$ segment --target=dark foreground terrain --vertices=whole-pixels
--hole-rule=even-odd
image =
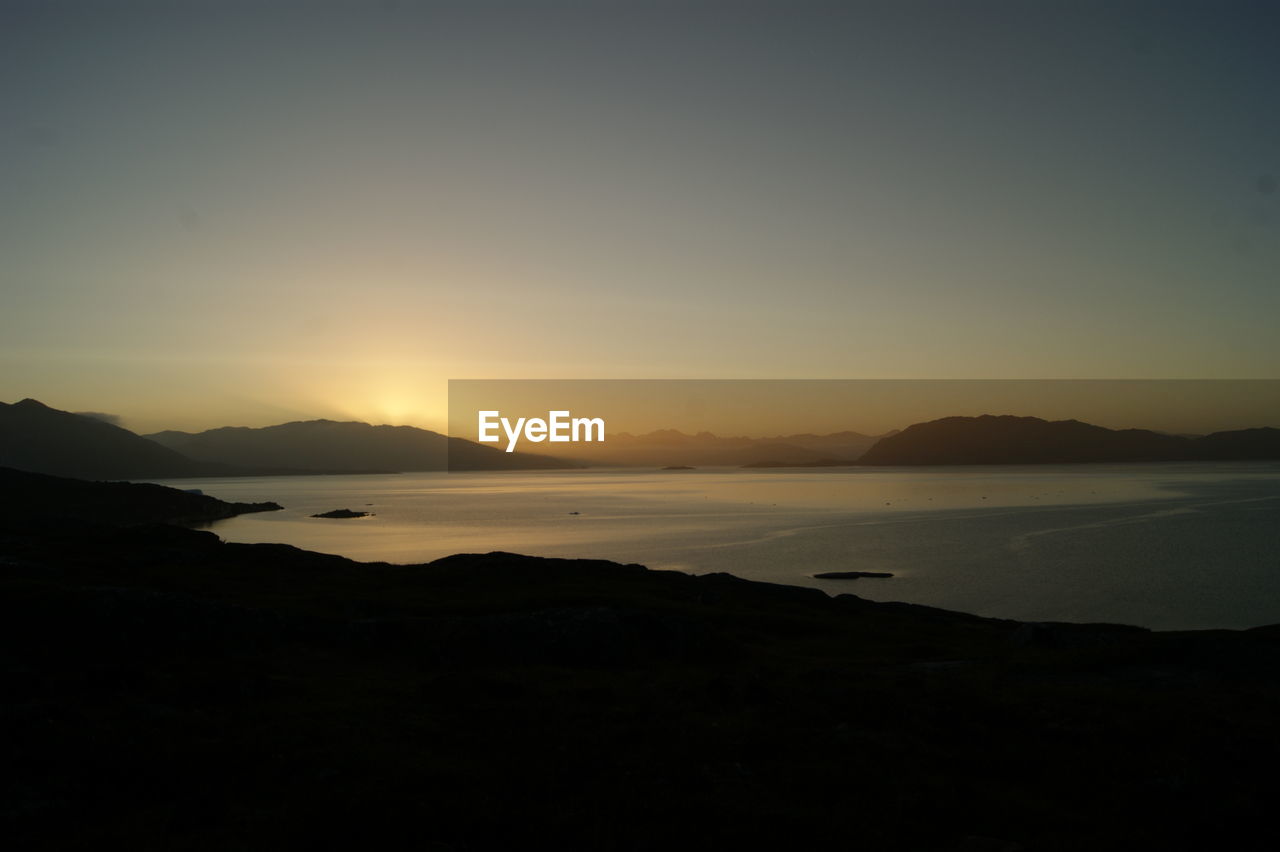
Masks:
[[[158,524],[150,508],[132,517],[127,485],[95,517],[79,483],[45,482],[44,522],[36,523],[11,474],[0,471],[5,496],[0,521],[0,677],[0,833],[13,849],[210,849],[341,848],[639,850],[664,849],[911,849],[924,850],[1273,849],[1280,744],[1280,629],[1160,634],[1124,627],[1021,624],[710,575],[697,577],[605,562],[548,560],[502,553],[455,556],[425,565],[362,564],[282,546],[223,544],[212,533]],[[61,487],[82,495],[71,518],[48,496]]]

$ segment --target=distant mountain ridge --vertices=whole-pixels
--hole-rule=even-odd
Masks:
[[[983,415],[976,417],[949,417],[912,425],[901,432],[878,441],[858,462],[863,465],[924,465],[1013,464],[1213,460],[1257,460],[1280,459],[1280,430],[1270,427],[1213,433],[1202,437],[1188,437],[1138,429],[1114,430],[1074,420],[1049,421],[1039,418],[1008,415]]]
[[[136,479],[218,475],[230,472],[219,465],[195,461],[171,449],[147,440],[127,430],[95,418],[57,410],[31,398],[12,404],[0,403],[0,466],[57,476],[91,479]]]
[[[740,436],[720,436],[705,431],[690,435],[670,428],[637,435],[625,432],[607,434],[604,442],[561,445],[557,450],[558,455],[598,465],[668,466],[673,465],[707,466],[811,465],[836,460],[849,464],[866,452],[879,438],[851,431],[844,431],[827,435],[802,434],[756,438]]]
[[[310,420],[263,427],[222,427],[195,433],[164,431],[143,437],[198,461],[250,468],[278,467],[301,471],[322,470],[333,472],[548,469],[574,468],[574,464],[548,456],[519,452],[507,453],[495,448],[411,426],[372,425],[353,421]]]
[[[706,432],[690,435],[671,429],[641,435],[614,433],[603,442],[557,445],[557,457],[528,453],[515,453],[418,428],[320,420],[294,422],[265,427],[224,427],[197,433],[168,431],[142,436],[94,417],[57,410],[31,398],[12,404],[0,403],[0,466],[50,475],[88,479],[156,479],[207,476],[467,470],[524,470],[573,468],[582,464],[674,466],[816,466],[828,464],[897,465],[1020,464],[1096,462],[1280,460],[1280,429],[1264,427],[1185,437],[1138,429],[1114,430],[1073,420],[1054,421],[1009,415],[941,418],[877,438],[850,431],[824,435],[802,434],[768,438],[722,437]]]
[[[97,418],[55,409],[31,398],[12,404],[0,403],[0,467],[42,474],[92,480],[155,479],[212,476],[277,475],[308,473],[333,473],[564,468],[575,465],[555,458],[525,453],[511,453],[422,429],[327,421],[307,421],[263,428],[229,427],[196,434],[177,432],[158,432],[154,440]]]

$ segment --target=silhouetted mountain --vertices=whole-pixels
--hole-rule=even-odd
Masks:
[[[1103,462],[1170,460],[1185,458],[1189,441],[1183,438],[1137,429],[1116,431],[1072,420],[1050,421],[1032,417],[982,415],[978,417],[950,417],[911,426],[896,435],[882,439],[859,460],[862,465],[922,465]]]
[[[226,472],[218,466],[194,461],[171,449],[145,439],[127,430],[95,418],[53,409],[33,399],[26,399],[14,404],[0,403],[0,466],[41,473],[90,479],[134,479],[213,475]]]
[[[1280,459],[1280,430],[1268,428],[1216,433],[1196,439],[1138,429],[1113,430],[1072,420],[1050,421],[1032,417],[982,415],[978,417],[950,417],[911,426],[899,433],[879,440],[858,462],[864,465],[891,465],[1011,464],[1207,460]]]
[[[1218,432],[1192,440],[1191,454],[1197,459],[1212,460],[1249,460],[1280,459],[1280,429],[1264,427],[1242,430]]]
[[[130,525],[164,523],[187,524],[204,523],[248,513],[278,510],[282,507],[275,503],[228,503],[206,495],[148,483],[96,482],[47,475],[0,467],[0,528],[26,527],[34,523],[64,522],[70,521],[104,525]]]
[[[312,420],[258,428],[224,427],[197,433],[162,431],[145,437],[194,459],[248,468],[287,468],[299,471],[328,471],[332,472],[539,469],[568,468],[574,465],[559,459],[521,452],[514,453],[410,426],[374,426],[366,423]]]
[[[850,462],[860,457],[878,438],[848,431],[826,435],[805,434],[759,438],[737,436],[723,437],[707,432],[690,435],[669,428],[639,435],[624,432],[607,435],[604,442],[596,443],[585,442],[560,445],[556,450],[559,455],[598,465],[670,466],[675,465],[708,466],[752,466],[811,465],[837,460]]]

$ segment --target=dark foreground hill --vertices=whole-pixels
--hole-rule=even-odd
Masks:
[[[209,496],[153,484],[118,482],[94,482],[50,476],[0,467],[0,523],[11,529],[23,530],[34,524],[67,523],[72,530],[79,529],[78,524],[125,526],[162,523],[201,524],[249,513],[278,510],[283,508],[274,502],[255,503],[225,502]]]
[[[1266,428],[1214,433],[1203,437],[1191,438],[1138,429],[1113,430],[1073,420],[1049,421],[1033,417],[983,415],[978,417],[950,417],[913,425],[899,433],[881,439],[859,459],[859,464],[874,465],[1028,464],[1043,463],[1126,462],[1206,460],[1251,460],[1280,459],[1280,429]]]
[[[197,433],[166,431],[144,437],[197,460],[254,469],[277,468],[334,472],[367,471],[515,470],[568,468],[575,465],[547,456],[518,452],[508,453],[496,448],[409,426],[374,426],[366,423],[317,420],[292,422],[268,427],[224,427]]]
[[[215,475],[226,472],[217,465],[194,461],[175,451],[145,439],[125,429],[93,418],[51,408],[33,399],[25,399],[13,404],[0,403],[0,465],[59,476],[70,476],[91,479],[135,479]]]
[[[284,546],[223,544],[213,534],[170,526],[33,525],[0,514],[0,669],[4,674],[0,831],[13,849],[256,849],[320,847],[508,850],[546,841],[563,850],[742,849],[995,850],[1270,849],[1280,750],[1280,636],[1276,629],[1162,634],[1117,626],[1022,624],[713,575],[699,577],[607,562],[542,559],[505,553],[454,556],[424,565],[362,564]]]

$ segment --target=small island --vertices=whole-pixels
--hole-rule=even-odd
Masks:
[[[311,515],[312,518],[336,519],[341,519],[360,518],[372,516],[372,513],[351,510],[344,508]]]
[[[848,466],[856,465],[855,461],[833,458],[823,458],[815,460],[803,461],[761,460],[744,464],[740,467],[750,469],[796,467],[802,468]]]
[[[665,471],[688,470],[695,470],[696,468],[692,466],[684,465],[672,465],[661,468]]]
[[[812,575],[813,578],[818,579],[854,580],[861,578],[890,578],[894,575],[889,572],[859,571],[837,571],[835,572],[825,572]]]

